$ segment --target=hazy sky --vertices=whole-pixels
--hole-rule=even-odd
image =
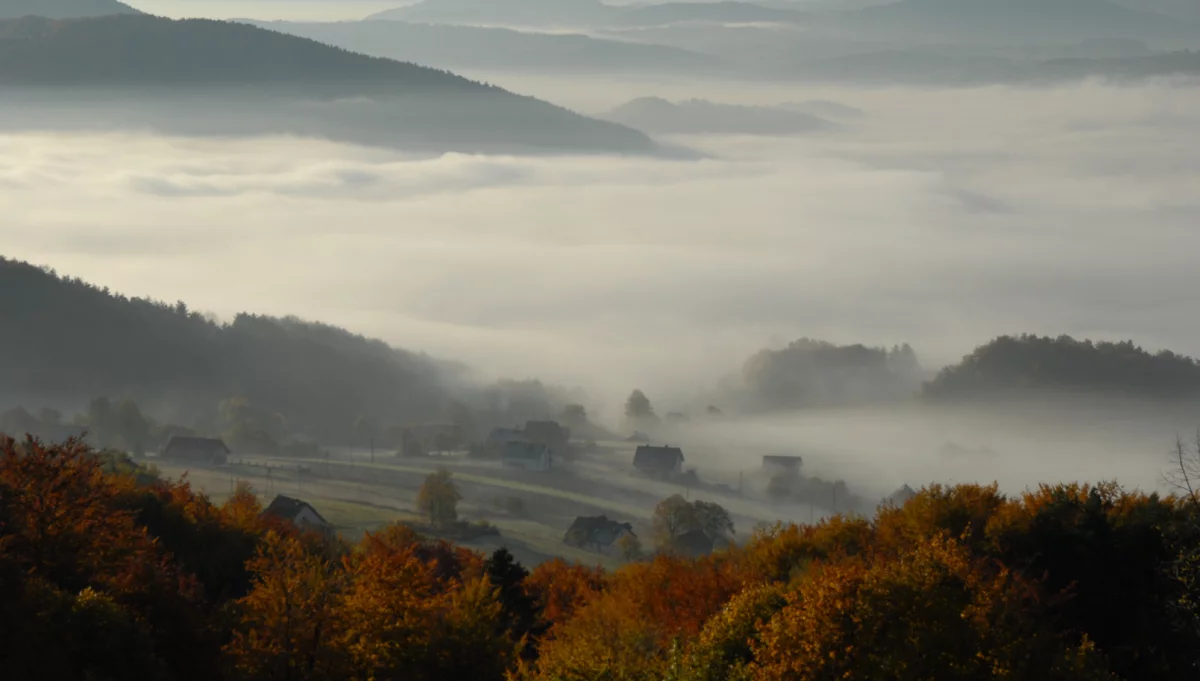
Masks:
[[[1200,92],[1163,86],[1120,88],[1092,85],[1052,90],[773,92],[775,102],[819,95],[860,107],[868,114],[835,133],[796,139],[719,138],[674,140],[711,153],[711,160],[688,162],[622,158],[406,157],[397,153],[295,139],[181,140],[143,134],[97,135],[30,134],[0,137],[0,190],[4,194],[3,252],[134,295],[176,300],[226,316],[242,310],[316,318],[407,347],[468,361],[492,373],[585,385],[594,397],[615,403],[637,385],[665,404],[713,382],[758,348],[803,336],[868,343],[912,342],[930,365],[953,360],[997,333],[1026,331],[1124,339],[1200,355],[1196,254],[1200,252],[1200,164],[1191,143],[1200,120]],[[642,91],[613,87],[606,102],[582,94],[583,86],[559,99],[580,108],[601,109]],[[730,91],[712,99],[762,101],[762,91]]]

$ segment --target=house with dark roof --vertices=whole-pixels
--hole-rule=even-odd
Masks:
[[[528,421],[523,431],[524,437],[531,442],[544,444],[559,452],[565,449],[570,439],[570,431],[554,421]]]
[[[547,445],[542,443],[515,441],[510,441],[504,445],[501,451],[501,461],[504,466],[529,471],[547,471],[551,469],[553,464],[553,450]]]
[[[634,455],[633,466],[642,473],[660,477],[666,477],[681,473],[684,457],[681,448],[669,446],[658,446],[644,445],[637,448]]]
[[[222,440],[218,439],[183,436],[173,436],[159,455],[164,459],[215,465],[223,465],[231,451]]]
[[[272,516],[291,523],[302,529],[332,536],[334,528],[311,504],[298,499],[278,494],[262,515]]]
[[[608,554],[614,554],[619,551],[618,541],[625,536],[635,536],[632,525],[628,523],[621,523],[602,515],[594,517],[577,517],[565,534],[563,541],[567,545]]]
[[[798,477],[802,466],[802,457],[789,455],[767,455],[762,457],[762,471],[769,476],[782,475],[788,477]]]

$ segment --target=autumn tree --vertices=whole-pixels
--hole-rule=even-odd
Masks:
[[[567,562],[560,558],[554,558],[535,567],[523,583],[526,593],[535,599],[543,625],[549,629],[572,618],[576,611],[601,592],[605,586],[605,575],[601,569]]]
[[[734,532],[734,524],[727,510],[715,503],[702,501],[689,502],[679,495],[673,495],[658,504],[652,518],[652,531],[656,546],[662,551],[671,551],[679,548],[679,540],[689,533],[699,531],[711,539],[728,541]]]
[[[698,500],[692,504],[697,528],[713,539],[729,540],[735,533],[735,527],[731,517],[727,510],[718,504],[701,500]]]
[[[674,495],[662,501],[656,506],[652,519],[652,533],[656,546],[662,550],[671,550],[679,538],[698,526],[698,520],[694,506],[680,495]]]
[[[854,560],[823,566],[788,597],[788,605],[768,622],[754,648],[753,678],[764,681],[846,679],[942,680],[1033,679],[1084,681],[1111,680],[1103,658],[1086,639],[1081,643],[1051,631],[1042,618],[1033,589],[1014,575],[971,558],[967,549],[953,540],[933,537],[897,557],[870,562]]]
[[[457,505],[462,496],[452,478],[452,473],[445,469],[440,469],[429,474],[418,493],[416,505],[418,511],[429,516],[431,523],[436,526],[443,527],[448,526],[457,521]]]
[[[736,681],[750,678],[749,666],[754,660],[754,646],[759,643],[762,626],[787,605],[785,591],[779,585],[764,584],[748,587],[739,593],[717,614],[708,620],[700,634],[690,646],[680,652],[681,659],[677,664],[679,681]]]
[[[341,613],[345,576],[337,564],[326,557],[307,550],[301,540],[271,531],[267,534],[257,554],[248,566],[255,578],[252,592],[238,602],[241,615],[239,625],[225,650],[232,672],[238,678],[266,681],[339,681],[346,678],[348,666],[347,652],[338,643],[344,635],[345,624]]]
[[[641,560],[644,556],[644,552],[640,541],[636,535],[631,533],[626,533],[616,541],[618,552],[625,562],[631,562]]]

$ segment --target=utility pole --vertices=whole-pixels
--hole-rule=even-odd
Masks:
[[[372,436],[369,439],[370,457],[370,461],[372,465],[375,461],[374,457],[375,451],[374,444],[374,440]]]

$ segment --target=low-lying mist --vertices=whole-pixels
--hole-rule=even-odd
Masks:
[[[912,343],[927,369],[949,363],[996,334],[1026,332],[1135,340],[1148,347],[1200,355],[1193,297],[1200,211],[1200,162],[1187,142],[1200,122],[1200,93],[1166,84],[1124,89],[1094,84],[1053,90],[863,91],[760,91],[669,88],[644,82],[605,90],[603,101],[562,84],[561,94],[512,87],[592,112],[644,94],[762,104],[825,98],[865,110],[865,115],[828,132],[785,138],[695,137],[664,140],[705,152],[706,160],[680,161],[607,157],[529,158],[448,154],[430,157],[295,138],[196,140],[143,133],[6,135],[0,138],[0,185],[7,213],[0,227],[3,252],[132,295],[182,301],[226,319],[241,311],[313,318],[432,355],[466,361],[487,375],[539,379],[587,388],[595,416],[615,422],[629,389],[642,387],[662,413],[695,398],[755,351],[803,336],[847,343]],[[997,464],[972,460],[969,475],[1015,485],[1041,479],[1112,477],[1150,487],[1172,433],[1155,427],[1127,443],[1082,422],[1035,442],[950,433],[941,421],[888,411],[811,415],[729,431],[736,442],[783,430],[763,448],[799,438],[849,450],[844,461],[880,480],[879,486],[968,477],[937,453],[946,440],[998,450]]]

